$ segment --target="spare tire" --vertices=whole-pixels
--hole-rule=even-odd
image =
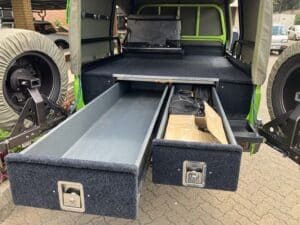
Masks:
[[[61,50],[48,38],[36,32],[26,30],[14,29],[4,29],[0,31],[0,129],[11,130],[15,124],[24,105],[29,96],[26,90],[15,91],[17,90],[12,88],[11,80],[12,75],[16,70],[25,69],[29,71],[30,75],[40,79],[41,83],[41,87],[39,89],[41,94],[48,97],[52,101],[62,105],[67,94],[68,80],[67,68],[65,62],[64,56]]]
[[[296,108],[297,102],[295,101],[296,93],[300,91],[300,42],[292,45],[283,52],[279,57],[274,65],[269,78],[267,90],[267,101],[270,117],[274,119],[285,113],[290,111]]]

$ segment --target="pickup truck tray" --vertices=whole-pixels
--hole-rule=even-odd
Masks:
[[[20,154],[11,154],[6,158],[13,197],[15,204],[42,208],[57,209],[101,215],[136,219],[139,199],[139,192],[150,155],[148,145],[151,140],[155,126],[168,91],[168,87],[164,85],[155,85],[156,88],[147,89],[147,84],[140,84],[124,82],[119,82],[97,98],[85,108],[68,119]]]

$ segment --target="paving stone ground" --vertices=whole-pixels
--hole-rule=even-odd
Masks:
[[[250,224],[267,225],[275,224],[282,225],[300,225],[300,167],[287,158],[283,158],[281,154],[268,147],[264,144],[259,153],[251,157],[248,153],[243,153],[238,192],[229,192],[178,187],[153,184],[151,180],[151,168],[149,169],[145,183],[142,192],[138,219],[134,221],[121,219],[55,211],[16,206],[12,213],[1,225],[98,225],[102,224],[113,225],[133,224],[140,225],[166,225],[170,224],[177,225],[200,225],[204,224],[211,225],[246,225]],[[268,116],[264,95],[262,107],[261,116],[264,121],[268,121]],[[271,64],[275,61],[276,57],[271,57]]]

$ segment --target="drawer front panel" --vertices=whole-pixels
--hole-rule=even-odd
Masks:
[[[94,168],[92,164],[87,166],[83,163],[74,161],[74,166],[68,165],[71,163],[64,161],[59,161],[52,164],[47,161],[43,164],[19,158],[19,155],[11,155],[8,160],[8,167],[13,199],[16,205],[20,205],[58,210],[75,211],[90,214],[109,216],[133,219],[137,216],[139,194],[138,185],[138,175],[132,168],[132,173],[126,168],[119,168],[119,171],[110,169],[109,166],[100,169]],[[67,184],[69,183],[82,186],[79,195],[85,196],[69,196],[74,191],[64,192],[62,200],[60,187],[59,183]],[[77,207],[79,210],[72,210]],[[23,160],[26,162],[19,162]]]
[[[200,187],[210,189],[215,189],[233,191],[237,190],[241,159],[242,149],[240,146],[236,145],[204,144],[187,142],[160,140],[155,140],[152,147],[153,153],[153,181],[156,183],[174,185],[181,185],[193,187]],[[196,163],[194,169],[192,165],[186,165],[193,162]]]

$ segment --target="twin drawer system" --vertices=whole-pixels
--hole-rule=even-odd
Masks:
[[[233,191],[237,189],[241,160],[242,148],[237,144],[214,85],[190,84],[182,84],[178,83],[170,84],[140,81],[119,81],[98,97],[82,110],[72,116],[21,153],[17,154],[12,154],[7,157],[7,162],[13,198],[16,204],[42,208],[71,211],[132,219],[137,217],[140,192],[147,168],[152,160],[153,172],[153,182],[159,184],[182,185],[188,187],[195,187]],[[189,141],[166,138],[168,126],[171,116],[170,109],[179,92],[191,93],[195,87],[206,102],[220,116],[226,143]],[[192,95],[187,98],[178,96],[189,104]],[[196,111],[202,109],[198,102],[194,107]],[[201,132],[210,130],[207,118],[207,129]],[[173,129],[175,133],[179,130]]]

